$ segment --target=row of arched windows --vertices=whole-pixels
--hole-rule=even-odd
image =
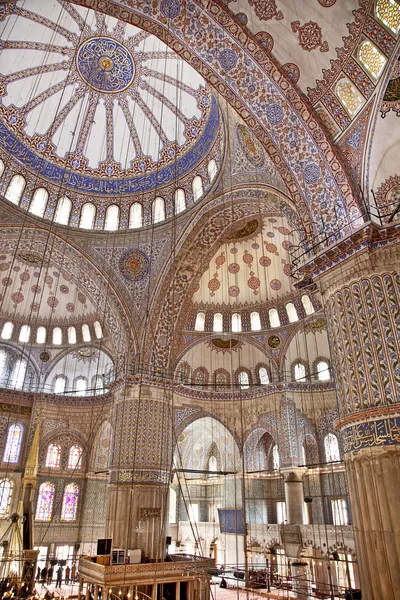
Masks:
[[[5,198],[15,205],[19,205],[26,186],[26,181],[22,174],[14,174],[5,192]],[[45,213],[49,196],[48,191],[41,187],[34,191],[28,210],[33,215],[43,218]],[[54,215],[54,222],[63,225],[69,225],[73,205],[71,199],[65,195],[59,198]],[[93,202],[87,202],[81,207],[79,222],[79,227],[83,229],[94,229],[97,209]],[[104,231],[117,231],[120,227],[120,208],[116,203],[108,206],[105,213],[104,226]],[[129,209],[128,229],[135,229],[144,226],[143,213],[143,205],[139,202],[134,202]],[[151,208],[151,218],[153,224],[160,223],[166,219],[166,201],[162,196],[154,198]],[[186,191],[182,188],[176,188],[173,198],[174,210],[176,215],[187,209]],[[203,178],[197,174],[193,179],[192,184],[193,197],[195,202],[201,199],[204,194]],[[208,174],[210,185],[214,181],[218,171],[216,160],[211,159],[208,164]],[[4,170],[4,162],[0,159],[0,178]]]
[[[61,464],[61,456],[62,450],[60,445],[56,444],[50,444],[47,449],[45,466],[51,468],[55,469],[60,468]],[[81,446],[77,445],[73,445],[70,449],[68,455],[68,461],[67,465],[68,469],[76,470],[80,470],[82,467],[82,456],[83,450]]]
[[[322,382],[331,380],[330,368],[328,363],[324,360],[320,360],[315,364],[316,371],[315,375],[318,381]],[[296,362],[293,366],[293,377],[294,381],[301,382],[305,382],[308,378],[306,366],[304,362]]]
[[[253,311],[250,315],[250,325],[251,331],[260,331],[262,328],[261,320],[259,312]],[[288,319],[290,323],[298,321],[299,317],[297,310],[293,302],[288,302],[285,307]],[[231,332],[242,332],[242,317],[240,313],[234,313],[231,317]],[[276,328],[281,326],[281,320],[277,309],[272,307],[269,311],[269,319],[271,328]],[[213,332],[223,332],[223,317],[222,313],[215,313],[213,316]],[[316,312],[308,295],[303,295],[301,301],[306,315],[310,315]],[[195,331],[205,331],[205,322],[206,316],[204,312],[198,312],[196,316],[195,327]]]
[[[340,455],[339,443],[337,436],[332,433],[325,434],[324,440],[325,462],[328,463],[338,462],[341,460]],[[272,449],[272,464],[273,470],[279,470],[280,466],[280,458],[279,449],[277,445],[275,444]],[[306,451],[304,444],[300,448],[301,456],[301,462],[305,465],[307,464]]]
[[[387,61],[387,57],[368,39],[363,39],[360,44],[355,57],[359,63],[372,79],[375,84],[381,75]],[[344,77],[337,82],[335,89],[335,93],[351,117],[354,116],[365,102],[365,99],[355,84],[346,77]],[[400,28],[400,4],[395,0],[377,0],[375,7],[375,15],[378,20],[394,34],[398,35]]]
[[[28,365],[28,361],[11,349],[0,348],[0,386],[15,389],[31,389],[35,382],[35,374],[32,366]]]
[[[83,376],[78,376],[75,380],[72,389],[67,390],[67,379],[65,375],[57,375],[54,380],[53,391],[56,394],[63,394],[67,392],[71,392],[78,396],[95,395],[101,394],[105,391],[103,375],[97,374],[92,378],[92,387],[89,387],[87,378]]]
[[[39,326],[36,330],[35,340],[36,344],[45,344],[46,342],[50,342],[54,345],[62,345],[64,342],[64,334],[62,328],[58,327],[54,327],[51,332],[51,340],[48,340],[48,329],[44,326]],[[32,329],[30,325],[25,324],[19,327],[18,341],[25,344],[29,342],[31,338]],[[10,321],[6,321],[3,326],[0,335],[3,340],[10,340],[13,335],[14,329],[14,324]],[[67,340],[69,344],[77,344],[77,330],[75,326],[69,326],[67,330]],[[81,327],[81,337],[84,342],[90,342],[92,339],[92,334],[88,324],[83,324]],[[103,339],[103,333],[101,325],[99,321],[95,321],[93,324],[94,334],[94,339]]]
[[[35,519],[38,521],[48,522],[52,520],[55,491],[55,485],[49,481],[41,484],[39,488],[36,508]],[[64,489],[61,513],[61,521],[67,522],[76,521],[79,493],[79,486],[74,483],[69,483]]]

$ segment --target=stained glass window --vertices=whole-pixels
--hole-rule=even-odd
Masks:
[[[174,197],[175,203],[175,213],[178,214],[182,212],[186,209],[186,197],[184,189],[178,188],[175,193]]]
[[[202,178],[199,176],[195,176],[192,183],[192,187],[194,199],[196,201],[198,200],[202,197],[203,193],[203,185]]]
[[[94,323],[94,327],[95,333],[97,339],[101,339],[103,336],[102,328],[100,323],[99,321],[95,321]]]
[[[96,213],[96,209],[94,205],[90,203],[86,203],[82,208],[80,221],[79,226],[81,228],[88,229],[92,229],[93,227]]]
[[[18,205],[20,201],[26,185],[26,181],[22,175],[14,175],[6,191],[5,196],[6,199],[15,204]]]
[[[65,392],[66,384],[66,378],[61,375],[56,377],[54,385],[54,393],[58,394],[62,394]]]
[[[294,367],[294,377],[295,381],[305,381],[306,379],[306,371],[305,366],[301,363],[297,363]]]
[[[325,361],[321,361],[317,363],[317,375],[319,380],[322,381],[329,381],[330,379],[330,372],[328,363]]]
[[[118,230],[119,226],[119,207],[116,205],[112,205],[107,208],[106,212],[104,228],[107,231],[114,231]]]
[[[349,114],[350,116],[354,116],[357,112],[364,102],[363,98],[356,88],[350,81],[346,79],[342,79],[337,83],[336,88],[336,94],[339,99]]]
[[[234,313],[233,315],[232,313],[232,317],[231,324],[232,322],[231,328],[232,326],[232,332],[240,332],[242,331],[241,316],[239,313]]]
[[[82,465],[82,449],[79,445],[75,445],[70,448],[68,462],[68,468],[71,469],[81,469]]]
[[[272,328],[279,327],[280,325],[280,320],[278,312],[276,309],[273,308],[269,310],[269,316],[270,324]]]
[[[82,337],[84,342],[90,342],[91,340],[91,336],[89,327],[87,324],[83,324],[82,327]]]
[[[39,326],[41,327],[38,327],[36,335],[36,343],[39,344],[43,344],[46,342],[46,338],[47,332],[45,327],[43,326]]]
[[[22,442],[23,428],[20,424],[14,424],[9,427],[6,445],[3,458],[3,462],[16,463],[18,462],[21,445]]]
[[[76,342],[76,329],[74,326],[70,326],[69,328],[68,326],[68,343],[71,344],[75,344]]]
[[[157,223],[161,222],[165,220],[165,202],[163,198],[161,197],[157,197],[154,201],[152,207],[152,211],[153,223]]]
[[[269,382],[269,377],[267,369],[264,367],[260,367],[259,370],[259,378],[261,385],[268,385],[270,381]]]
[[[9,514],[10,505],[13,491],[14,483],[9,479],[2,479],[0,482],[0,518],[8,518]]]
[[[293,323],[294,322],[298,321],[298,316],[297,311],[293,303],[290,302],[286,304],[286,309],[288,316],[289,322]]]
[[[54,468],[58,468],[60,467],[61,455],[61,447],[58,445],[54,444],[50,444],[48,447],[47,451],[46,460],[46,467]]]
[[[238,381],[241,389],[245,389],[249,388],[249,376],[247,372],[243,371],[241,371],[238,376]]]
[[[363,41],[359,49],[358,58],[361,63],[374,78],[376,80],[378,79],[386,63],[386,59],[382,53],[369,41]]]
[[[216,332],[222,332],[223,330],[223,318],[221,313],[216,313],[214,314],[213,325],[213,331]]]
[[[61,345],[62,343],[62,329],[59,327],[55,327],[53,330],[52,341],[54,345]]]
[[[307,295],[303,295],[301,299],[304,309],[307,315],[313,314],[315,311],[309,296]]]
[[[218,169],[216,161],[213,159],[211,159],[208,164],[208,174],[210,182],[212,184],[217,174]]]
[[[35,519],[39,521],[51,521],[53,506],[55,490],[55,485],[49,482],[44,482],[46,483],[41,484],[39,488]]]
[[[277,445],[274,445],[273,450],[272,456],[273,460],[273,468],[274,470],[278,470],[280,466],[280,461],[279,450]]]
[[[253,331],[257,331],[261,330],[261,323],[260,316],[258,312],[252,312],[250,316],[251,330]]]
[[[87,382],[86,378],[82,377],[78,377],[75,383],[76,395],[78,396],[82,396],[86,395],[87,389]]]
[[[335,462],[340,460],[340,454],[338,440],[336,436],[332,433],[328,433],[325,437],[324,442],[326,462]]]
[[[43,217],[46,208],[48,197],[48,192],[43,188],[38,188],[34,193],[29,209],[29,212],[39,217]]]
[[[195,327],[195,331],[204,331],[205,323],[205,313],[201,312],[198,312],[196,316]]]
[[[22,343],[28,343],[29,341],[31,329],[32,328],[28,325],[22,325],[20,329],[19,340]]]
[[[12,375],[11,382],[11,386],[21,390],[24,384],[26,371],[27,367],[27,361],[23,359],[19,359],[15,364]]]
[[[376,15],[379,20],[393,32],[396,34],[400,31],[400,6],[396,0],[377,0],[376,5]]]
[[[1,335],[2,338],[7,340],[11,339],[12,333],[13,333],[13,329],[14,327],[12,322],[6,322],[3,326],[2,330]]]
[[[68,225],[70,215],[72,208],[72,201],[66,196],[64,196],[59,199],[54,219],[55,222],[64,225]]]
[[[135,203],[131,205],[129,215],[129,228],[138,228],[142,227],[143,223],[143,213],[142,204],[138,202],[135,202]]]
[[[76,520],[77,507],[79,492],[79,488],[76,484],[72,483],[66,486],[64,491],[62,507],[61,516],[61,521],[72,521]]]

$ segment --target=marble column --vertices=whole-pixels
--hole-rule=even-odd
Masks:
[[[303,477],[307,469],[294,467],[290,468],[280,469],[284,477],[285,500],[286,508],[286,520],[287,524],[304,524],[304,494]]]
[[[126,383],[114,392],[113,439],[108,491],[107,514],[107,535],[112,538],[114,548],[141,549],[148,558],[161,559],[165,553],[165,528],[167,513],[169,485],[172,462],[172,427],[169,392],[160,387],[134,383]]]
[[[394,600],[400,598],[400,404],[400,237],[395,227],[384,229],[368,225],[358,232],[355,239],[348,238],[332,250],[318,257],[318,265],[314,264],[314,281],[320,285],[324,301],[339,403],[339,419],[335,427],[341,434],[348,482],[363,600]]]

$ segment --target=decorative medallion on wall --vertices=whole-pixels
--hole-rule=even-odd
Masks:
[[[305,329],[306,331],[310,331],[322,329],[326,327],[326,323],[324,319],[322,318],[318,318],[306,324]]]
[[[229,352],[233,350],[237,351],[243,347],[243,342],[239,340],[230,338],[230,339],[215,338],[207,342],[207,346],[212,350],[225,354],[225,352]]]
[[[263,31],[262,31],[255,33],[255,38],[258,42],[267,52],[271,52],[274,46],[274,41],[272,35],[267,32]]]
[[[150,262],[148,256],[143,252],[136,249],[130,249],[123,253],[119,260],[119,269],[124,278],[130,281],[137,282],[147,277],[150,266]]]
[[[132,84],[135,74],[135,64],[131,55],[123,45],[114,39],[106,37],[94,37],[82,43],[77,52],[76,59],[77,69],[83,80],[95,90],[110,93],[116,93],[122,91]]]
[[[251,134],[245,125],[239,124],[237,127],[237,136],[241,147],[246,157],[254,166],[259,167],[263,166],[265,160],[263,148],[256,138]]]
[[[293,32],[298,32],[299,42],[302,49],[309,52],[319,47],[321,53],[329,51],[329,46],[327,42],[322,40],[322,34],[320,26],[315,22],[310,21],[302,26],[300,26],[300,21],[295,21],[290,24]]]
[[[268,345],[272,348],[277,348],[280,346],[281,340],[279,336],[277,335],[272,335],[268,337]]]
[[[51,357],[51,354],[47,351],[43,351],[39,354],[39,358],[42,363],[45,363],[49,361]]]
[[[282,11],[277,9],[276,0],[248,0],[249,5],[254,8],[255,13],[257,17],[261,20],[269,20],[274,18],[277,20],[282,20],[284,17]]]

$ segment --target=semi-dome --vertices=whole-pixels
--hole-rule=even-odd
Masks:
[[[8,172],[3,175],[2,187],[7,199],[39,216],[66,224],[87,228],[126,229],[160,221],[182,211],[203,195],[212,184],[221,160],[221,125],[217,101],[200,75],[158,39],[133,26],[84,8],[65,3],[33,0],[27,7],[20,1],[5,20],[0,57],[0,135],[1,157]],[[118,225],[105,226],[107,206],[118,204]],[[97,209],[91,220],[81,223],[81,208],[87,201]],[[71,202],[67,203],[68,217],[57,215],[57,202],[65,197]],[[16,191],[7,189],[16,174],[24,177]],[[129,213],[134,197],[142,204],[133,216]],[[164,200],[164,208],[150,206],[157,196]],[[47,191],[33,201],[34,193],[37,188]]]

